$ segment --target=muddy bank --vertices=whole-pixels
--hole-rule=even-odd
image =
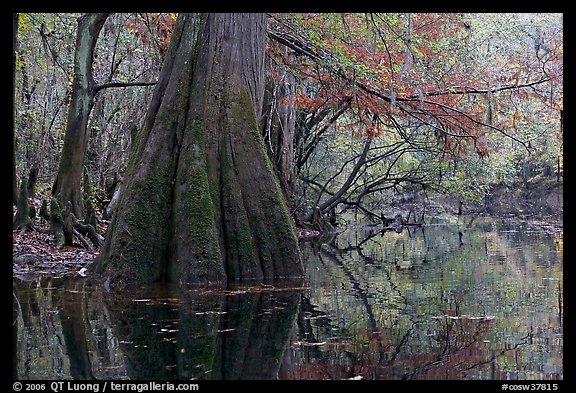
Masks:
[[[563,221],[563,181],[557,182],[555,178],[534,177],[525,184],[506,185],[502,184],[493,187],[489,195],[485,196],[479,203],[464,201],[454,197],[431,193],[425,194],[421,192],[416,194],[406,195],[389,207],[390,211],[408,212],[412,209],[421,218],[423,211],[425,216],[448,214],[458,214],[459,210],[464,214],[479,214],[497,217],[537,218],[542,220]]]
[[[563,216],[563,183],[553,179],[535,178],[526,183],[526,185],[520,185],[516,187],[508,187],[501,185],[492,190],[491,194],[484,199],[483,205],[478,207],[478,211],[485,211],[487,214],[499,216],[504,215],[513,215],[521,217],[529,217],[550,218],[562,220]]]

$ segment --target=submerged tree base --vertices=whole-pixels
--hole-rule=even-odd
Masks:
[[[101,255],[97,259],[93,269],[113,288],[130,287],[158,281],[207,286],[220,285],[237,281],[303,277],[304,272],[300,258],[295,228],[265,148],[257,123],[262,105],[264,81],[265,18],[264,14],[180,14],[175,27],[162,71],[144,123],[134,143],[133,151],[116,214],[111,223]]]

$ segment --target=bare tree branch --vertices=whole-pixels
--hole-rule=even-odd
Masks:
[[[327,210],[337,204],[340,199],[348,190],[352,185],[355,179],[357,174],[364,164],[369,151],[372,140],[372,138],[368,138],[365,143],[362,153],[348,177],[345,182],[339,190],[327,200],[317,206],[321,211]],[[306,221],[310,221],[314,213],[314,209],[309,211],[304,219]]]
[[[94,87],[94,92],[96,93],[103,89],[117,87],[123,87],[144,86],[151,86],[156,84],[157,82],[155,81],[153,82],[111,82],[98,85]]]

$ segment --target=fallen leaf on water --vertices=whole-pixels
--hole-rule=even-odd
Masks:
[[[318,315],[320,316],[316,316],[304,317],[305,320],[315,320],[323,318],[328,318],[328,316],[326,315]]]
[[[168,333],[173,333],[178,331],[178,329],[169,329],[165,331]]]
[[[322,342],[314,343],[302,341],[297,341],[292,344],[296,345],[311,346],[319,346],[327,344],[327,342],[326,341]]]
[[[205,312],[196,312],[195,315],[204,315],[208,314],[209,315],[214,314],[218,315],[225,314],[228,312],[222,311],[207,311]]]

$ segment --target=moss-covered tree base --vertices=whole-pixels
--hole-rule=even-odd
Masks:
[[[13,229],[17,229],[23,232],[27,232],[29,230],[33,228],[32,222],[30,218],[30,209],[28,203],[28,197],[26,181],[23,179],[21,182],[20,192],[18,197],[17,210],[15,215],[13,218]]]
[[[206,286],[223,285],[230,281],[303,277],[303,273],[294,226],[257,126],[263,95],[263,71],[266,31],[264,14],[215,14],[203,15],[179,14],[165,61],[146,119],[136,139],[117,210],[109,227],[104,247],[92,269],[107,279],[110,287],[128,287],[156,281],[167,281]]]
[[[54,234],[57,248],[60,248],[64,246],[66,242],[64,231],[64,222],[62,209],[56,198],[52,196],[50,207],[50,214],[51,230]]]

